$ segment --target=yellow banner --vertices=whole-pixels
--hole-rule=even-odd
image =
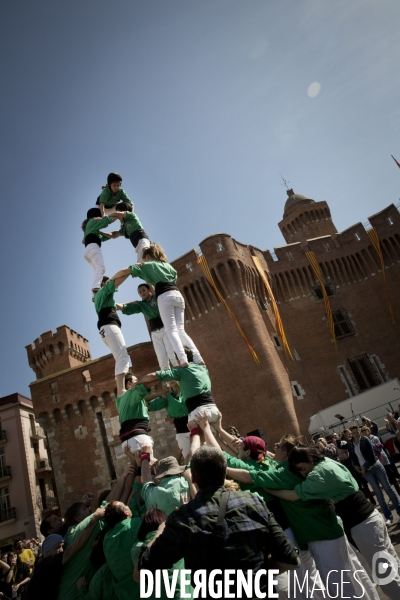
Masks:
[[[210,270],[208,264],[204,255],[198,257],[197,261],[201,268],[208,282],[215,292],[220,302],[225,308],[237,327],[247,346],[256,364],[260,364],[259,358],[247,339],[247,338],[238,322],[233,313],[230,309],[225,300],[219,291],[214,281]]]
[[[252,256],[253,261],[262,280],[264,284],[272,306],[275,315],[277,327],[282,340],[284,349],[288,354],[292,360],[294,360],[289,346],[287,340],[281,319],[278,307],[271,287],[262,265],[260,258],[256,256]]]
[[[395,321],[394,314],[389,294],[386,276],[386,272],[383,255],[380,243],[378,234],[375,228],[366,231],[371,240],[376,250],[380,260],[383,278],[386,292],[389,309],[392,318],[392,322],[394,325]]]
[[[335,330],[333,318],[328,296],[325,287],[322,274],[318,263],[314,251],[310,251],[305,253],[308,260],[321,286],[324,301],[325,309],[331,333],[336,349],[337,349]]]

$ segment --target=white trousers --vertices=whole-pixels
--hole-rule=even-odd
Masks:
[[[143,446],[151,446],[153,449],[154,442],[152,437],[146,434],[140,434],[133,437],[121,443],[123,449],[127,447],[134,453],[135,452],[142,449]]]
[[[188,433],[176,433],[176,440],[178,444],[178,446],[182,452],[183,458],[186,458],[190,452],[190,434],[188,430]]]
[[[394,576],[392,581],[379,584],[386,596],[392,600],[398,600],[400,597],[400,562],[396,552],[392,544],[382,515],[375,509],[371,515],[361,523],[351,529],[351,534],[361,553],[367,561],[374,575],[377,576],[376,582],[379,583],[379,574],[376,573],[376,565],[373,565],[373,558],[376,553],[383,553],[387,555],[387,561],[390,564],[393,560],[393,572]],[[383,573],[381,577],[382,582],[385,576]],[[395,565],[397,565],[397,575],[395,575],[396,569]]]
[[[190,412],[188,416],[188,422],[195,421],[200,413],[206,413],[208,418],[208,422],[211,424],[217,421],[219,416],[219,410],[215,404],[207,404],[209,405],[198,406],[195,410]]]
[[[115,360],[115,375],[119,375],[128,372],[131,364],[130,358],[127,352],[126,345],[120,327],[114,324],[108,324],[102,326],[99,331],[103,341],[109,348]]]
[[[279,600],[285,600],[289,598],[297,598],[301,600],[307,600],[311,598],[315,600],[322,600],[327,598],[327,594],[320,589],[324,587],[317,572],[315,563],[309,551],[301,551],[299,555],[301,562],[300,566],[296,569],[285,572],[277,576],[278,586]],[[288,528],[283,532],[296,548],[300,548],[291,528]]]
[[[150,240],[146,238],[141,238],[143,239],[140,239],[135,249],[135,250],[137,254],[137,262],[142,262],[142,254],[144,249],[150,247]]]
[[[160,370],[165,370],[169,368],[169,360],[173,366],[179,366],[179,364],[173,350],[166,331],[165,326],[161,329],[156,331],[151,332],[151,336],[154,348],[157,358],[159,364]]]
[[[322,581],[332,598],[359,597],[365,600],[379,600],[375,585],[371,581],[356,556],[345,535],[341,537],[333,540],[316,541],[308,543],[309,551],[313,558]],[[354,571],[358,571],[355,578]],[[362,586],[357,580],[361,581]]]
[[[204,362],[197,348],[192,340],[186,333],[184,329],[184,313],[185,305],[183,297],[179,290],[172,290],[163,293],[158,298],[158,304],[160,315],[167,333],[170,342],[173,350],[178,358],[180,364],[188,362],[184,350],[184,346],[191,350],[193,354],[193,362],[198,364]]]
[[[94,277],[91,289],[100,289],[102,281],[102,279],[106,269],[105,268],[103,257],[101,249],[98,244],[94,243],[90,243],[85,248],[84,257],[91,267],[94,272]]]

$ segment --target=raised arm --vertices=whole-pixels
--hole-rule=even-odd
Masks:
[[[142,376],[137,382],[137,384],[143,383],[147,383],[158,382],[158,379],[155,372]]]
[[[272,495],[284,500],[292,501],[296,501],[300,499],[300,498],[297,493],[293,490],[279,490],[275,489],[263,488]]]
[[[118,287],[124,283],[129,276],[130,274],[130,269],[128,268],[129,269],[124,269],[115,274],[114,276],[109,279],[114,280],[116,289]]]
[[[203,431],[206,444],[214,447],[220,450],[220,447],[211,430],[207,414],[200,412],[197,417],[197,422],[200,427]]]
[[[237,446],[238,438],[235,436],[233,436],[227,432],[222,428],[222,415],[223,414],[219,413],[219,417],[215,424],[212,424],[216,430],[224,443],[237,455]]]
[[[104,516],[104,508],[98,508],[93,514],[85,529],[79,536],[73,544],[65,549],[63,553],[63,558],[62,563],[64,564],[82,548],[89,540],[94,529],[97,524],[98,520]]]

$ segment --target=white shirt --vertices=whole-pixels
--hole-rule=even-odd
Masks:
[[[365,462],[365,458],[363,456],[361,452],[359,443],[357,444],[354,440],[354,446],[355,452],[359,462],[360,467],[362,467],[363,466]]]

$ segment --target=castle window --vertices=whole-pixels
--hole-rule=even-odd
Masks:
[[[320,284],[319,284],[315,286],[311,290],[314,296],[317,300],[322,300],[323,298],[323,292]],[[336,289],[334,285],[330,283],[326,283],[328,284],[324,284],[325,289],[328,297],[331,297],[337,295]]]
[[[82,376],[85,384],[91,381],[90,371],[88,370],[86,370],[82,372]]]
[[[298,381],[291,381],[291,385],[293,394],[297,399],[301,400],[304,398],[305,394],[305,392],[302,388]]]
[[[355,329],[347,313],[344,309],[339,309],[337,310],[333,310],[332,313],[334,324],[335,331],[335,335],[337,339],[353,335],[357,334],[356,333]]]
[[[58,391],[58,383],[56,382],[50,384],[52,394],[56,394]]]
[[[257,298],[256,300],[258,305],[261,310],[266,311],[268,310],[268,306],[266,302],[262,299]]]
[[[277,335],[273,335],[272,338],[275,346],[279,348],[280,347],[282,347],[281,341],[279,336]]]
[[[382,383],[379,376],[373,367],[369,359],[369,357],[366,353],[355,357],[347,359],[348,366],[349,366],[354,377],[360,392],[378,385]]]
[[[361,239],[360,235],[358,235],[360,234],[356,232],[355,234],[354,232],[354,236],[357,241],[360,241]]]
[[[186,264],[186,267],[189,272],[192,272],[193,270],[192,263],[190,262]]]
[[[330,252],[331,251],[331,247],[330,247],[329,243],[325,243],[323,244],[326,252]]]
[[[224,250],[223,246],[221,242],[222,241],[218,241],[217,243],[216,241],[216,248],[217,252],[220,252]]]
[[[387,220],[388,221],[389,225],[393,225],[394,223],[393,219],[390,217],[388,217]]]
[[[289,261],[293,261],[294,260],[293,256],[291,252],[286,252],[287,257]]]

